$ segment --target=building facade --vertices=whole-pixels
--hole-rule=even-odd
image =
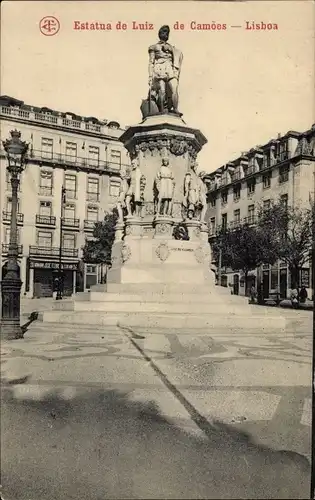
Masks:
[[[314,200],[315,184],[315,124],[310,129],[302,133],[291,131],[281,137],[271,140],[267,144],[253,148],[239,157],[207,175],[208,195],[208,208],[207,215],[209,223],[210,244],[220,226],[227,227],[234,227],[242,223],[254,223],[257,212],[258,206],[268,206],[272,200],[282,200],[285,205],[310,208],[310,199]],[[262,270],[264,294],[266,298],[280,291],[281,298],[289,297],[291,280],[286,264],[278,261],[274,266],[264,265]],[[251,272],[246,284],[242,272],[234,272],[230,269],[222,269],[222,276],[223,285],[232,287],[233,293],[245,295],[252,284],[256,285],[257,270]],[[308,296],[312,297],[314,285],[311,281],[311,260],[301,271],[300,281],[308,290]]]
[[[21,176],[18,197],[18,231],[22,288],[22,294],[30,297],[52,296],[58,268],[60,246],[61,250],[65,294],[69,295],[75,292],[84,290],[99,280],[99,266],[82,262],[82,249],[86,239],[91,238],[95,222],[103,219],[105,213],[113,208],[119,195],[121,172],[129,167],[129,159],[125,149],[119,140],[123,130],[117,122],[87,117],[79,116],[71,112],[63,113],[50,109],[31,106],[8,96],[1,96],[0,103],[1,137],[3,141],[10,136],[10,130],[16,129],[21,132],[21,139],[29,143],[29,149],[25,170]],[[1,166],[0,173],[1,213],[0,225],[2,249],[1,256],[1,274],[3,279],[5,271],[9,240],[11,208],[11,184],[6,170],[7,160],[1,144],[0,156]],[[62,186],[65,190],[65,196],[62,200]]]

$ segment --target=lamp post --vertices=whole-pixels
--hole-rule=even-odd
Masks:
[[[10,237],[7,266],[7,271],[5,276],[1,283],[2,304],[1,327],[1,333],[2,337],[10,340],[23,337],[20,324],[20,293],[22,283],[20,279],[18,259],[17,224],[18,187],[20,181],[19,177],[24,169],[25,159],[29,145],[21,140],[21,132],[14,130],[10,132],[11,138],[2,142],[6,153],[8,162],[7,171],[9,172],[12,189],[11,220],[10,223]]]
[[[62,262],[62,255],[63,233],[63,209],[66,199],[66,190],[63,185],[61,191],[61,201],[60,222],[60,231],[59,252],[58,274],[58,287],[57,289],[56,300],[62,300],[63,296],[63,283]]]

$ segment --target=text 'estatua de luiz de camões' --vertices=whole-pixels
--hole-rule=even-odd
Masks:
[[[247,20],[240,24],[230,24],[221,22],[201,23],[194,21],[183,23],[179,21],[176,21],[173,26],[174,30],[182,31],[186,30],[191,31],[224,31],[235,28],[240,28],[249,31],[269,31],[278,30],[278,24],[270,21],[254,21],[256,20],[248,21]],[[156,29],[154,24],[147,21],[143,22],[133,21],[128,23],[123,21],[111,22],[87,21],[81,21],[77,20],[73,22],[73,29],[79,31],[124,31],[131,30],[148,31]]]

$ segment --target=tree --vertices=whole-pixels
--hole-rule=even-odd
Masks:
[[[269,232],[264,232],[259,226],[246,223],[234,228],[225,228],[220,230],[213,245],[213,252],[215,261],[218,262],[220,253],[221,253],[221,266],[230,268],[234,271],[243,271],[246,285],[249,271],[253,270],[263,263],[268,263],[273,264],[277,259],[277,254]]]
[[[285,205],[280,201],[273,202],[267,210],[260,209],[258,220],[258,224],[261,230],[267,235],[276,251],[277,258],[287,264],[291,275],[291,288],[299,288],[300,280],[300,271],[303,266],[310,258],[312,243],[312,225],[314,206],[308,208],[304,208],[299,206],[291,207]]]
[[[86,240],[83,250],[83,261],[87,263],[111,265],[111,252],[115,237],[115,227],[117,220],[117,214],[114,212],[107,212],[104,217],[104,221],[96,222],[93,232],[93,240]]]

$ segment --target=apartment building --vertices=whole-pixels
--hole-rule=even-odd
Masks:
[[[115,205],[119,191],[122,170],[128,168],[129,160],[125,149],[118,139],[124,131],[118,122],[76,115],[72,112],[61,112],[47,108],[38,108],[8,96],[0,96],[1,139],[10,138],[10,130],[16,129],[20,131],[22,139],[30,144],[25,170],[21,176],[18,197],[18,230],[22,295],[31,296],[52,296],[59,259],[59,248],[62,247],[62,266],[65,278],[65,293],[69,295],[76,291],[82,291],[97,282],[99,273],[98,266],[82,262],[82,248],[86,239],[91,238],[95,222],[101,220],[106,212]],[[0,172],[1,200],[0,226],[2,247],[1,258],[1,276],[5,273],[9,240],[11,209],[11,185],[6,168],[7,164],[5,153],[1,144],[0,156],[1,166]],[[62,201],[62,185],[65,189],[65,197]]]
[[[268,206],[272,200],[281,199],[284,203],[294,207],[298,205],[310,208],[310,197],[314,199],[315,185],[315,124],[310,129],[302,133],[293,131],[289,131],[283,136],[271,140],[265,145],[257,146],[242,154],[236,159],[221,167],[208,175],[206,181],[208,185],[208,216],[210,232],[210,245],[214,238],[216,230],[221,226],[226,227],[234,227],[243,222],[254,223],[258,206]],[[264,294],[266,298],[280,289],[281,298],[288,296],[291,284],[290,277],[286,264],[278,261],[274,266],[263,265],[263,278]],[[256,283],[257,270],[250,273],[247,285],[241,272],[234,272],[230,269],[223,269],[223,283],[231,287],[235,293],[244,295],[251,285]],[[308,290],[309,297],[312,297],[311,268],[310,262],[301,270],[301,282]]]

